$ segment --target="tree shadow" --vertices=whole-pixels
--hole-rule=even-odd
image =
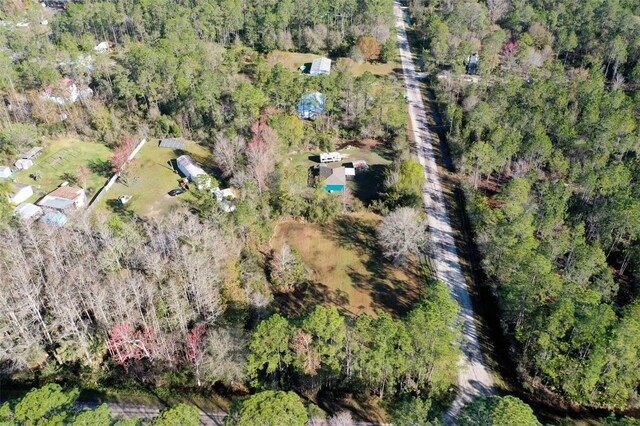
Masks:
[[[367,422],[373,422],[373,424],[381,424],[386,420],[380,415],[384,412],[380,408],[369,395],[367,391],[367,385],[364,383],[357,383],[359,379],[351,379],[349,388],[344,388],[341,392],[336,392],[335,388],[323,388],[317,395],[316,402],[319,407],[330,414],[334,414],[343,411],[349,412],[353,415],[355,420],[359,420]],[[356,393],[346,393],[350,389],[359,389],[360,391]]]
[[[395,267],[386,260],[377,242],[375,224],[353,216],[343,216],[336,219],[330,230],[332,236],[341,246],[350,248],[356,252],[370,275],[363,274],[351,268],[346,272],[355,287],[369,294],[373,302],[372,308],[386,311],[397,317],[404,316],[419,299],[420,291],[421,276],[417,268],[417,262],[409,263],[404,268]],[[409,281],[405,281],[394,277],[394,272],[391,268],[399,268],[406,274]]]
[[[395,159],[395,155],[393,150],[389,143],[378,143],[370,150],[373,152],[377,154],[381,157],[387,160],[392,161]]]
[[[298,317],[306,315],[312,312],[316,306],[321,305],[325,306],[330,305],[336,306],[343,311],[348,311],[350,299],[347,293],[338,289],[334,290],[330,290],[327,286],[321,283],[312,281],[308,281],[299,285],[294,291],[286,293],[279,293],[275,294],[275,302],[278,312],[290,317]]]
[[[356,173],[353,183],[353,195],[364,203],[368,204],[379,197],[379,195],[383,189],[384,177],[387,166],[380,164],[377,164],[369,166],[368,170]]]
[[[135,213],[131,209],[128,204],[122,204],[119,199],[110,199],[106,201],[106,204],[112,212],[124,217],[131,219],[135,217]]]
[[[66,172],[62,174],[59,177],[61,180],[66,181],[71,185],[76,185],[78,184],[78,180],[77,176],[73,175],[72,173]]]
[[[113,174],[111,165],[109,161],[105,160],[89,160],[88,167],[90,171],[100,176],[108,178]]]

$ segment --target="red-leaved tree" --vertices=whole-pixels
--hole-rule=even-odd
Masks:
[[[200,367],[203,361],[204,355],[203,349],[204,345],[203,337],[206,331],[206,326],[203,324],[199,324],[192,329],[188,334],[186,338],[186,355],[187,361],[193,365],[195,372],[198,385],[199,387],[201,385],[200,376]]]
[[[82,186],[82,189],[86,190],[87,184],[89,180],[91,173],[87,167],[83,166],[79,166],[78,171],[78,173],[76,177],[77,182]]]
[[[130,362],[134,360],[139,360],[143,358],[153,359],[153,353],[157,345],[154,330],[147,328],[143,330],[138,330],[128,324],[122,323],[113,327],[110,332],[110,337],[107,341],[107,347],[113,359],[127,371]]]
[[[131,136],[125,135],[122,140],[122,143],[115,148],[111,158],[110,158],[109,162],[111,166],[111,171],[114,173],[120,173],[126,179],[124,173],[129,162],[129,158],[134,149],[136,145],[135,140]]]

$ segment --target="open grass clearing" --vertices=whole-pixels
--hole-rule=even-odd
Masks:
[[[356,315],[363,313],[374,314],[378,310],[384,310],[398,317],[409,311],[419,298],[423,280],[420,269],[416,262],[411,262],[404,267],[397,267],[384,259],[377,245],[375,232],[382,217],[369,212],[344,215],[326,224],[315,224],[292,221],[281,222],[276,227],[271,247],[279,250],[285,242],[297,250],[312,273],[310,281],[292,293],[279,295],[279,304],[282,311],[290,315],[299,315],[312,309],[317,305],[335,305],[347,314]]]
[[[381,189],[384,178],[384,173],[387,167],[391,162],[391,152],[383,143],[370,139],[362,141],[351,141],[342,149],[337,150],[342,154],[343,158],[342,162],[329,163],[325,165],[332,167],[338,167],[343,164],[358,160],[365,160],[370,168],[367,171],[358,173],[353,181],[347,181],[351,194],[366,204],[377,197],[378,193]],[[301,166],[306,169],[320,164],[319,157],[319,152],[304,151],[290,154],[287,160],[288,167],[296,168]]]
[[[76,182],[80,166],[86,167],[90,171],[86,187],[88,197],[92,197],[106,182],[110,173],[109,169],[108,160],[111,156],[112,150],[104,145],[97,142],[81,140],[74,138],[59,138],[51,140],[45,140],[42,145],[44,149],[40,156],[34,160],[34,166],[26,170],[19,171],[11,177],[17,182],[32,185],[34,189],[34,194],[27,202],[34,202],[55,189],[64,181],[80,186],[82,186]],[[40,174],[39,180],[34,180],[31,175]]]
[[[402,72],[401,63],[394,61],[387,63],[372,63],[366,62],[362,64],[358,64],[349,58],[332,58],[332,68],[336,67],[339,61],[356,76],[361,75],[368,71],[375,75],[384,76],[395,74],[400,76]],[[272,65],[279,63],[291,70],[298,70],[300,66],[307,65],[308,69],[313,60],[324,55],[319,54],[279,51],[274,51],[269,54],[267,59],[269,64]]]
[[[130,166],[127,182],[116,182],[103,199],[99,201],[96,207],[118,212],[132,212],[140,216],[153,217],[169,213],[179,207],[184,200],[192,196],[189,192],[173,197],[168,195],[169,190],[178,188],[182,176],[174,170],[171,162],[181,155],[188,154],[208,172],[211,172],[209,165],[213,164],[209,151],[203,147],[192,141],[186,141],[183,147],[178,150],[158,147],[158,139],[151,139],[144,145]],[[131,200],[122,207],[117,200],[121,195],[131,195]],[[190,191],[197,191],[193,185]]]

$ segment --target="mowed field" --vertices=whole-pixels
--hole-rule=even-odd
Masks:
[[[52,140],[45,140],[42,145],[44,149],[40,156],[34,160],[34,166],[16,173],[13,177],[19,183],[32,185],[34,189],[34,195],[27,202],[33,202],[39,199],[59,186],[62,182],[67,181],[71,184],[81,186],[76,182],[78,175],[78,171],[81,166],[85,167],[90,173],[85,187],[90,199],[106,182],[110,173],[108,161],[112,154],[112,150],[106,146],[97,142],[68,138],[60,138]],[[38,180],[34,180],[30,175],[37,174],[41,175]]]
[[[186,141],[182,149],[178,150],[158,147],[158,139],[152,139],[147,142],[138,153],[128,173],[129,177],[126,183],[118,182],[114,185],[103,199],[98,203],[97,207],[114,211],[131,211],[140,216],[155,217],[169,213],[174,210],[187,198],[192,197],[190,192],[173,197],[168,195],[169,191],[178,187],[182,177],[172,169],[171,162],[181,155],[188,154],[202,166],[204,170],[209,172],[208,167],[212,162],[209,151],[205,148],[191,141]],[[125,205],[121,207],[117,201],[121,195],[131,195],[131,200]],[[193,186],[191,191],[196,191]]]
[[[314,224],[291,221],[282,222],[276,226],[271,248],[279,249],[285,241],[300,253],[305,263],[312,272],[311,281],[292,293],[278,296],[282,312],[293,315],[298,315],[313,309],[317,304],[338,306],[343,312],[353,315],[364,313],[375,315],[376,310],[383,310],[397,316],[405,314],[419,298],[422,280],[420,268],[415,261],[404,267],[396,267],[384,259],[376,243],[375,230],[382,217],[367,212],[344,215],[326,224]]]
[[[396,73],[401,74],[402,70],[401,64],[395,61],[387,63],[372,63],[366,62],[362,64],[358,64],[349,58],[333,58],[332,68],[336,67],[338,61],[344,61],[344,65],[356,76],[361,75],[368,71],[375,75],[385,76]],[[314,59],[324,56],[319,54],[279,51],[274,51],[268,55],[268,63],[272,65],[279,63],[291,70],[298,70],[301,65],[309,65]]]

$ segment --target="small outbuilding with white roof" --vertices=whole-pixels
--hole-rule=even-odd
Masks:
[[[30,203],[24,203],[17,206],[14,210],[14,215],[25,221],[32,221],[37,219],[42,216],[44,212],[42,208],[34,204]]]
[[[9,196],[9,201],[14,204],[19,204],[25,201],[29,198],[34,194],[33,188],[29,185],[18,183],[12,183],[8,186],[10,187]]]
[[[313,60],[309,75],[313,76],[324,75],[329,75],[331,70],[331,65],[332,61],[330,59],[322,57],[324,58],[318,58]]]

